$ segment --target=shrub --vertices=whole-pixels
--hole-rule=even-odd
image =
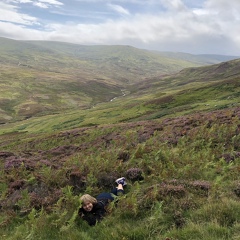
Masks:
[[[134,182],[136,181],[140,181],[144,179],[143,175],[142,177],[143,172],[142,169],[138,168],[131,168],[126,171],[126,175],[127,179],[128,179]]]

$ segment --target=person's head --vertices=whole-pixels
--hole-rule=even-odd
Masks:
[[[98,203],[97,202],[96,198],[95,198],[88,194],[84,194],[84,195],[80,197],[80,201],[82,202],[82,208],[86,211],[90,212],[92,209],[94,204]]]

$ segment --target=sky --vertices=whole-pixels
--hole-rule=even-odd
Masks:
[[[183,52],[195,54],[216,54],[240,56],[240,0],[0,0],[0,37],[4,37],[19,40],[44,40],[68,42],[85,45],[128,45],[143,49],[176,52]]]

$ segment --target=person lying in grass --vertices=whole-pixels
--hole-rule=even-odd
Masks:
[[[118,179],[117,178],[116,183],[119,185],[110,192],[112,193],[102,193],[100,194],[95,198],[88,194],[83,194],[85,195],[81,196],[80,200],[82,203],[82,207],[79,209],[78,214],[83,220],[87,221],[90,226],[94,226],[98,222],[102,220],[106,213],[106,209],[105,208],[109,203],[109,202],[113,201],[116,196],[121,196],[124,192],[124,188],[127,184],[124,177],[122,177]]]

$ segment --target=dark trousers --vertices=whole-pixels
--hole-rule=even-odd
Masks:
[[[124,190],[120,190],[122,189],[118,190],[117,188],[113,188],[115,189],[111,189],[113,190],[109,193],[103,192],[105,193],[101,193],[95,198],[98,200],[106,199],[112,201],[114,200],[114,196],[119,196],[123,194],[124,194]]]

